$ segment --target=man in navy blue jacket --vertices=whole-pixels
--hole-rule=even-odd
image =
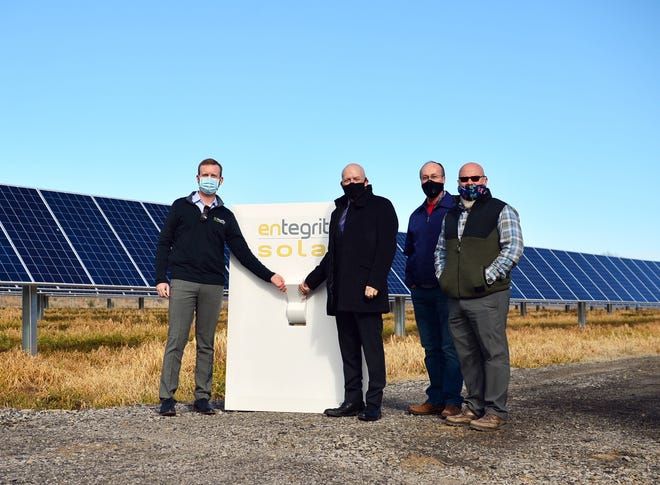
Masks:
[[[445,214],[456,205],[454,198],[444,190],[445,175],[444,168],[440,163],[429,161],[423,165],[420,171],[421,187],[427,198],[410,216],[404,251],[407,257],[405,281],[410,290],[421,343],[425,351],[425,364],[429,378],[430,384],[426,390],[427,398],[424,403],[409,406],[408,412],[415,415],[439,414],[444,420],[447,416],[459,414],[462,402],[461,392],[463,380],[460,365],[448,327],[448,312],[447,297],[441,290],[435,276],[434,253]]]
[[[243,236],[233,213],[225,207],[221,198],[215,194],[223,180],[221,166],[215,159],[205,159],[199,164],[197,179],[199,190],[174,201],[161,231],[158,243],[155,264],[156,288],[159,296],[169,299],[169,319],[168,338],[164,354],[159,393],[161,401],[160,415],[171,416],[176,415],[174,394],[178,388],[181,361],[192,323],[195,317],[196,356],[194,401],[193,410],[203,414],[215,414],[210,404],[213,371],[214,339],[220,311],[222,307],[225,279],[224,245],[228,245],[233,254],[245,267],[262,280],[269,281],[281,291],[287,291],[282,277],[266,268],[252,253]]]

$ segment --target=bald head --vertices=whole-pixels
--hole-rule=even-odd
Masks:
[[[358,164],[352,163],[346,166],[342,171],[342,177],[341,184],[346,185],[352,183],[360,183],[367,182],[366,174],[362,166]]]
[[[475,162],[468,162],[461,167],[459,171],[459,176],[483,175],[484,173],[482,166]]]
[[[470,184],[475,185],[475,184],[486,185],[488,180],[484,173],[484,170],[482,166],[475,162],[468,162],[461,167],[459,171],[459,185],[465,186]]]

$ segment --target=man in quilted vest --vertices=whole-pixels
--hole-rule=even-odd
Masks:
[[[442,289],[448,295],[449,313],[449,327],[459,359],[467,391],[461,413],[447,418],[444,423],[455,426],[467,425],[476,430],[493,431],[504,426],[509,418],[509,411],[506,405],[510,374],[509,352],[506,331],[510,292],[510,271],[517,263],[523,251],[523,241],[518,214],[514,208],[492,196],[487,186],[488,180],[479,164],[471,162],[461,166],[458,180],[459,204],[446,215],[434,255],[436,275]]]

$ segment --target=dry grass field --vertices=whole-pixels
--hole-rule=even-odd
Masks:
[[[63,303],[53,302],[38,325],[38,355],[33,357],[21,350],[21,317],[20,300],[0,303],[0,341],[0,406],[18,408],[84,409],[141,403],[156,403],[160,368],[167,331],[167,309],[161,301],[148,302],[144,311],[137,310],[135,302],[118,303],[113,309],[104,308],[105,300],[82,300],[75,306],[73,299],[62,299]],[[554,364],[610,360],[626,357],[660,354],[660,310],[617,310],[609,315],[602,309],[588,312],[587,328],[578,328],[576,311],[542,310],[528,312],[525,318],[513,309],[510,314],[508,332],[512,365],[516,367],[536,367]],[[424,378],[423,350],[420,346],[412,310],[407,309],[406,337],[394,337],[394,322],[391,314],[386,315],[384,337],[389,381]],[[216,354],[213,399],[222,399],[224,395],[227,314],[223,312],[216,339]],[[181,401],[191,400],[193,391],[194,343],[191,335],[191,344],[186,347],[177,397]]]

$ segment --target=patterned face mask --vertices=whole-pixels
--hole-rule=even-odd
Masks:
[[[486,185],[482,184],[478,185],[471,184],[466,186],[459,186],[458,189],[459,194],[464,200],[471,201],[475,200],[485,193],[486,189]]]

